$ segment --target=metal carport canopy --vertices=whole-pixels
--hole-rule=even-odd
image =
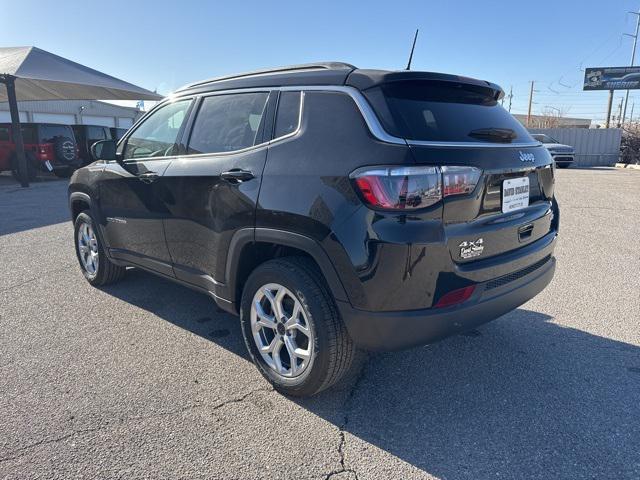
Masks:
[[[20,176],[22,185],[28,186],[26,163],[16,101],[37,100],[158,100],[163,97],[155,93],[98,71],[35,47],[0,47],[0,83],[6,84],[6,91],[0,90],[0,101],[9,101]]]

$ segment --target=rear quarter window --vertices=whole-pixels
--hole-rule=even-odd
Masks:
[[[366,95],[387,131],[392,134],[409,140],[451,142],[484,142],[488,141],[470,136],[471,132],[486,129],[498,129],[509,130],[513,132],[512,142],[532,142],[533,140],[525,128],[500,105],[493,95],[493,90],[463,83],[428,81],[405,81],[392,83],[366,91]]]
[[[298,127],[300,116],[301,96],[301,92],[297,91],[285,91],[280,94],[278,102],[277,113],[275,127],[274,138],[285,136],[296,131]]]
[[[74,137],[71,127],[64,125],[47,124],[39,125],[39,143],[49,143],[54,142],[57,138],[64,137],[68,138],[73,139]]]

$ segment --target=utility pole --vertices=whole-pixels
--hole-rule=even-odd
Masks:
[[[623,103],[623,99],[621,96],[620,101],[618,108],[617,124],[617,128],[619,128],[621,127],[622,115]]]
[[[634,107],[635,103],[636,102],[632,102],[631,112],[630,113],[629,120],[629,124],[632,124],[633,120]]]
[[[529,100],[528,108],[527,121],[527,128],[531,127],[530,126],[531,114],[533,101],[534,85],[535,81],[531,81],[530,93]]]
[[[612,107],[613,100],[614,90],[609,90],[608,104],[605,124],[605,128],[610,128],[610,124]]]
[[[633,38],[633,44],[630,67],[633,67],[635,63],[636,46],[637,46],[638,37],[640,30],[640,12],[628,12],[637,16],[637,20],[635,34],[631,35],[632,34],[624,34]],[[626,93],[624,105],[624,112],[622,118],[622,122],[623,124],[626,117],[627,106],[629,97],[629,90],[626,90]]]
[[[513,88],[511,85],[509,94],[508,96],[509,100],[508,111],[511,112],[512,104],[513,92]]]

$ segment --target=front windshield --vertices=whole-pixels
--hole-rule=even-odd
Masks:
[[[534,134],[533,137],[534,138],[544,144],[557,143],[558,143],[558,141],[551,137],[545,134]]]

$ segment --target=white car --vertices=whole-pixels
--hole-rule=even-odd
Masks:
[[[567,168],[574,162],[575,152],[573,147],[568,145],[562,144],[548,135],[544,134],[532,134],[532,137],[536,140],[540,141],[547,149],[553,158],[557,167],[562,168]]]

